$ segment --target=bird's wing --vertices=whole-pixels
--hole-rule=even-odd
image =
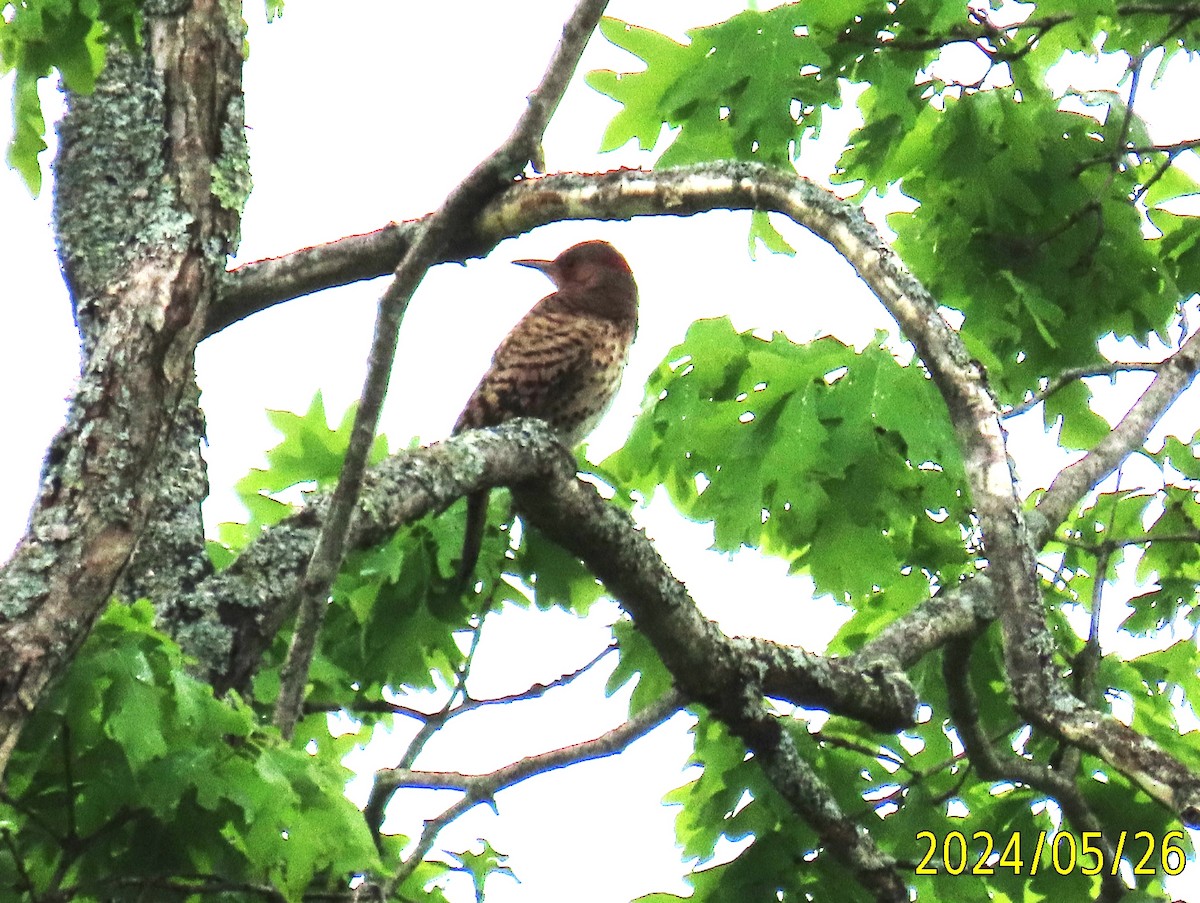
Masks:
[[[454,428],[454,434],[466,429],[497,425],[516,416],[530,416],[553,420],[558,406],[566,399],[571,398],[586,374],[594,340],[592,318],[555,310],[549,303],[550,296],[531,309],[506,337],[496,350],[491,365],[470,397]]]
[[[553,420],[557,405],[573,397],[584,379],[590,354],[586,318],[557,314],[544,298],[517,324],[496,350],[491,365],[468,400],[454,427],[455,435],[463,430],[497,425],[516,416],[535,416]],[[469,495],[462,554],[458,567],[458,583],[465,590],[470,584],[484,539],[488,492]]]

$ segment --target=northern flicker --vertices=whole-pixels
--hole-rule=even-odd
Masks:
[[[494,426],[516,417],[535,417],[545,420],[567,447],[575,446],[592,430],[609,407],[617,391],[637,327],[638,292],[632,273],[624,257],[606,241],[587,241],[568,248],[553,260],[518,260],[513,263],[542,271],[555,285],[556,291],[542,299],[516,324],[495,351],[491,364],[468,400],[453,429],[453,435],[468,429]],[[470,495],[459,578],[463,585],[472,574],[481,548],[487,508],[487,492]]]

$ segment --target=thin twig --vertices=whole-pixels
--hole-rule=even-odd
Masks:
[[[369,452],[373,443],[398,340],[399,329],[411,298],[455,230],[467,227],[481,209],[524,171],[527,163],[540,157],[540,144],[545,130],[562,97],[586,45],[606,7],[608,0],[581,0],[566,25],[544,75],[510,136],[454,189],[427,222],[394,272],[393,280],[381,297],[365,380],[342,469],[326,517],[300,587],[300,602],[294,635],[281,674],[281,685],[273,720],[283,736],[290,738],[301,710],[305,685],[327,603],[329,591],[344,556],[346,531],[360,492]]]
[[[1134,116],[1134,107],[1140,82],[1141,74],[1145,59],[1143,53],[1131,59],[1128,69],[1131,77],[1129,95],[1119,133],[1117,143],[1118,147],[1122,147],[1127,144]],[[1112,168],[1115,175],[1116,166]]]
[[[1096,676],[1102,656],[1100,637],[1103,593],[1112,555],[1119,546],[1106,541],[1100,544],[1095,553],[1095,564],[1092,579],[1092,594],[1088,636],[1083,647],[1072,659],[1072,677],[1075,697],[1092,706]],[[1065,774],[1074,775],[1078,769],[1082,759],[1082,752],[1078,747],[1060,741],[1057,764],[1052,758],[1051,764]],[[1110,534],[1116,519],[1122,471],[1118,470],[1117,483],[1111,498],[1108,521],[1104,532]]]
[[[576,669],[550,681],[536,683],[521,691],[496,697],[476,698],[467,695],[459,704],[443,714],[443,710],[428,712],[382,699],[365,701],[348,706],[332,702],[305,702],[305,712],[332,712],[347,709],[351,715],[361,712],[376,714],[395,714],[423,722],[440,719],[443,723],[461,715],[479,708],[507,704],[540,698],[550,690],[565,687],[586,673],[618,648],[616,644],[611,644],[600,651],[592,660]]]
[[[455,687],[446,703],[441,710],[426,717],[421,728],[406,749],[399,762],[394,768],[384,768],[376,772],[371,792],[364,810],[364,817],[375,839],[377,846],[381,846],[381,829],[387,806],[399,786],[395,780],[395,775],[410,770],[418,754],[435,734],[453,717],[482,706],[507,703],[539,697],[552,687],[566,685],[590,669],[617,647],[611,644],[584,666],[547,684],[536,684],[524,692],[486,700],[472,700],[466,690],[465,683],[481,632],[477,631]],[[463,702],[456,707],[453,702],[461,695]]]
[[[466,684],[481,638],[485,618],[481,618],[473,630],[470,647],[462,663],[456,672],[455,684],[441,710],[437,714],[426,721],[402,754],[398,768],[403,769],[410,768],[429,741],[449,718],[449,713],[454,710],[456,701],[461,697],[466,698]]]
[[[497,793],[531,777],[582,762],[615,755],[671,717],[682,705],[684,699],[675,691],[671,691],[620,726],[596,738],[537,755],[527,757],[486,774],[470,775],[455,773],[395,771],[392,779],[396,787],[454,789],[464,791],[464,796],[439,816],[427,822],[416,846],[385,885],[385,898],[411,875],[427,855],[442,828],[479,803],[491,800]]]
[[[1129,372],[1157,372],[1159,363],[1123,362],[1115,362],[1108,365],[1072,368],[1064,371],[1049,381],[1045,388],[1032,393],[1029,397],[1003,413],[1005,419],[1022,415],[1035,407],[1049,397],[1076,380],[1094,377],[1109,376]]]
[[[1084,550],[1096,554],[1106,550],[1110,551],[1121,546],[1146,544],[1159,542],[1164,543],[1191,543],[1200,544],[1200,532],[1182,532],[1184,533],[1144,534],[1106,539],[1098,542],[1094,542],[1074,537],[1056,536],[1053,541],[1063,545]]]
[[[1075,658],[1075,687],[1077,696],[1090,704],[1094,681],[1102,654],[1099,635],[1101,623],[1102,601],[1107,573],[1112,554],[1111,549],[1103,548],[1096,557],[1095,573],[1093,577],[1093,587],[1088,637],[1083,648]]]
[[[37,892],[35,884],[25,866],[24,859],[11,830],[6,826],[0,826],[0,835],[9,851],[18,877],[26,892],[31,903],[39,903],[41,897]]]
[[[1200,149],[1200,138],[1193,138],[1167,144],[1154,144],[1141,146],[1135,145],[1129,145],[1124,149],[1126,153],[1144,155],[1156,153],[1177,154],[1184,151]]]

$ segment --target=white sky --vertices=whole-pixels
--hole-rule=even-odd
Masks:
[[[542,0],[515,16],[510,5],[482,2],[402,3],[360,0],[333,5],[291,0],[282,21],[265,26],[257,3],[247,3],[251,55],[246,71],[247,119],[256,187],[246,209],[239,262],[259,259],[422,214],[507,135],[539,77],[573,2]],[[500,337],[549,286],[537,273],[508,265],[513,258],[552,257],[575,241],[605,237],[628,257],[642,290],[641,327],[622,394],[592,441],[595,460],[620,444],[639,406],[643,379],[697,317],[729,314],[739,328],[780,329],[797,341],[828,332],[862,346],[890,323],[871,294],[833,250],[786,222],[779,227],[800,253],[796,258],[746,255],[746,212],[688,218],[554,225],[501,245],[489,260],[437,268],[428,275],[408,314],[382,427],[394,445],[444,438]],[[679,716],[619,757],[532,779],[499,797],[500,819],[484,806],[441,835],[445,848],[461,849],[483,834],[507,854],[522,884],[497,876],[488,884],[489,901],[621,901],[654,891],[686,892],[673,834],[674,811],[659,805],[663,793],[681,783],[688,719]],[[205,509],[210,524],[243,517],[230,487],[278,441],[263,409],[305,410],[319,388],[334,420],[360,392],[376,299],[385,284],[379,280],[300,299],[246,320],[203,344],[197,362],[208,426],[207,457],[214,494]],[[0,172],[0,242],[4,278],[0,292],[0,373],[11,431],[0,446],[0,548],[7,550],[22,534],[45,448],[62,419],[77,366],[77,344],[49,230],[49,194],[31,201],[15,174]],[[841,622],[832,604],[808,601],[809,582],[786,577],[784,564],[743,553],[732,564],[703,550],[712,539],[709,528],[682,523],[662,504],[642,517],[667,561],[729,634],[754,633],[820,650]],[[429,744],[417,767],[483,772],[523,756],[595,736],[623,720],[625,699],[604,700],[603,667],[571,688],[534,703],[467,716]],[[615,607],[602,607],[585,623],[557,613],[510,612],[485,631],[471,686],[476,697],[513,692],[573,670],[606,645]],[[650,162],[630,148],[603,157],[594,152],[615,105],[576,79],[545,139],[548,169],[589,171]],[[684,29],[725,19],[745,5],[714,0],[647,4],[613,0],[608,13],[683,38]],[[1195,118],[1178,115],[1198,70],[1174,66],[1165,90],[1138,102],[1160,142],[1195,136]],[[1036,486],[1063,463],[1032,423],[1014,425],[1014,448],[1023,478]],[[855,116],[848,110],[827,116],[826,143],[803,153],[800,172],[823,181]],[[454,801],[455,795],[416,791],[391,825],[409,833]],[[597,37],[579,68],[628,68],[636,62]],[[1072,73],[1073,84],[1112,76],[1086,67]],[[374,766],[395,763],[387,742],[370,759]],[[465,877],[451,898],[472,899]],[[1200,892],[1194,864],[1183,878]]]

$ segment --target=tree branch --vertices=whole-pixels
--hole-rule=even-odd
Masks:
[[[399,453],[371,469],[346,539],[351,547],[364,548],[385,541],[397,528],[441,511],[470,491],[498,486],[576,488],[578,508],[569,516],[593,520],[606,534],[584,558],[586,564],[599,554],[624,562],[642,592],[649,594],[648,605],[678,610],[672,625],[682,644],[698,644],[694,666],[704,672],[703,653],[725,660],[747,658],[749,666],[764,673],[772,694],[802,706],[828,708],[859,718],[883,731],[911,724],[915,698],[902,672],[860,674],[858,667],[758,640],[731,640],[699,614],[694,602],[627,515],[605,502],[592,486],[575,478],[575,461],[540,420],[520,419],[490,430],[471,431],[432,446]],[[313,541],[328,499],[317,495],[304,510],[281,522],[250,545],[232,565],[201,583],[196,592],[219,600],[236,634],[225,673],[210,675],[218,691],[246,684],[267,645],[292,612],[295,601],[288,591]]]
[[[1108,376],[1130,372],[1157,372],[1160,364],[1156,363],[1124,362],[1114,362],[1107,365],[1101,366],[1072,368],[1064,371],[1049,381],[1044,388],[1032,393],[1024,400],[1003,413],[1005,419],[1019,416],[1031,410],[1046,399],[1074,381],[1091,377]]]
[[[443,724],[458,716],[479,708],[507,704],[539,698],[551,690],[567,686],[592,668],[618,648],[614,643],[603,649],[586,664],[549,682],[533,684],[524,690],[498,697],[475,698],[466,693],[458,705],[430,713],[382,699],[365,701],[346,707],[339,703],[306,702],[306,712],[332,712],[347,708],[352,713],[365,712],[399,715],[423,722],[433,721]]]
[[[469,226],[481,208],[524,170],[526,163],[539,160],[542,136],[563,95],[587,43],[607,5],[607,0],[579,0],[541,81],[509,137],[451,192],[438,210],[425,223],[394,272],[394,278],[380,300],[367,371],[342,468],[325,518],[299,588],[300,602],[294,635],[280,677],[281,684],[273,720],[284,736],[290,738],[301,709],[310,666],[328,602],[328,594],[344,556],[346,531],[357,501],[383,403],[398,341],[398,333],[409,303],[429,268],[436,263],[453,234]]]
[[[992,781],[1009,781],[1015,784],[1023,784],[1055,799],[1078,832],[1095,832],[1105,863],[1113,863],[1115,851],[1081,790],[1071,778],[1048,767],[1015,755],[1006,755],[1002,758],[981,725],[977,698],[970,680],[971,639],[948,643],[943,660],[943,672],[948,693],[948,705],[953,724],[976,771],[982,779]],[[1114,870],[1103,869],[1101,878],[1102,888],[1099,900],[1114,902],[1124,898],[1127,888]]]
[[[669,692],[618,727],[594,739],[525,758],[487,774],[469,775],[459,773],[414,771],[404,768],[382,770],[376,774],[376,788],[385,787],[388,796],[401,788],[456,789],[464,792],[464,797],[437,818],[427,822],[417,845],[385,885],[389,892],[409,877],[426,857],[441,829],[474,806],[492,799],[497,793],[531,777],[583,762],[615,755],[671,717],[682,705],[682,698],[675,692]]]
[[[403,223],[391,223],[370,233],[349,236],[275,257],[247,263],[225,273],[219,295],[219,302],[209,308],[205,334],[209,336],[255,313],[282,302],[320,291],[386,275],[393,272],[396,265],[404,256],[423,220],[416,220]],[[448,260],[466,259],[466,253],[459,259],[452,249],[447,249]]]
[[[843,813],[835,798],[798,751],[793,735],[763,706],[769,663],[744,653],[748,641],[731,641],[700,615],[685,588],[669,572],[644,534],[632,529],[628,515],[603,500],[594,487],[576,479],[561,478],[512,488],[521,515],[568,551],[581,558],[631,616],[639,630],[649,639],[686,699],[702,703],[748,746],[781,798],[814,829],[829,852],[845,864],[878,901],[908,901],[907,889],[891,857],[879,850],[871,836]],[[863,690],[878,697],[881,712],[889,698],[874,686],[878,674],[867,680],[858,675]],[[804,656],[789,656],[791,666],[802,667]],[[899,675],[890,675],[895,683],[908,683]],[[563,462],[573,475],[574,463]],[[902,716],[911,719],[911,707]]]
[[[1143,445],[1150,432],[1170,406],[1193,381],[1200,366],[1200,331],[1192,335],[1173,355],[1158,365],[1156,377],[1113,430],[1082,458],[1062,470],[1039,501],[1030,521],[1031,540],[1040,548],[1087,493],[1115,470],[1130,453]]]

